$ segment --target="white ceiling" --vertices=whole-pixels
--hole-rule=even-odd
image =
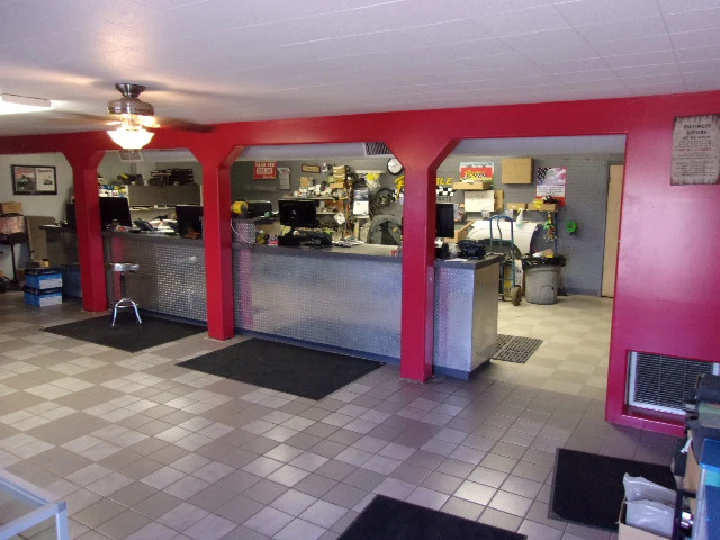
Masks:
[[[59,109],[103,115],[105,102],[118,96],[113,82],[142,82],[151,88],[142,97],[154,105],[157,114],[211,123],[275,118],[644,95],[720,89],[720,0],[158,0],[0,0],[0,92],[53,99]],[[0,117],[0,135],[101,129],[90,124],[58,124],[48,121],[53,112]]]

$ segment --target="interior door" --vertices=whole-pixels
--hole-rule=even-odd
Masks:
[[[611,165],[606,215],[606,220],[604,254],[602,288],[602,296],[609,297],[614,297],[617,257],[619,242],[620,213],[623,179],[624,165]]]

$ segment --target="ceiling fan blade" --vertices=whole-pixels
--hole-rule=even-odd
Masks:
[[[102,125],[111,126],[116,124],[119,122],[106,115],[96,115],[58,110],[49,115],[46,115],[46,120],[50,123],[68,125]]]
[[[183,131],[198,133],[211,133],[216,130],[215,126],[196,123],[185,119],[166,117],[155,117],[156,122],[159,126],[177,129]]]

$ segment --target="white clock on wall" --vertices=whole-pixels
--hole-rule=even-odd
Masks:
[[[396,175],[400,174],[403,170],[403,166],[400,161],[396,158],[390,158],[387,163],[387,169],[390,174]]]

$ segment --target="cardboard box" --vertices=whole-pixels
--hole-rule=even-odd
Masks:
[[[517,211],[522,210],[526,210],[528,206],[526,203],[508,203],[505,207],[509,210],[515,210]]]
[[[456,243],[467,238],[469,232],[472,227],[472,222],[465,225],[461,228],[455,230],[453,238],[447,237],[446,240],[447,241]]]
[[[666,538],[631,526],[626,524],[626,516],[627,510],[626,501],[624,498],[621,508],[619,520],[619,533],[618,540],[667,540]]]
[[[557,212],[558,208],[558,204],[540,204],[536,209],[540,211],[549,212]]]
[[[0,203],[0,214],[22,214],[22,203],[15,201],[4,202]]]
[[[453,182],[452,187],[455,190],[487,190],[492,189],[493,185],[493,180],[478,180],[474,182]]]
[[[495,206],[494,211],[499,213],[504,211],[504,190],[495,190]]]
[[[502,159],[502,184],[532,184],[533,180],[532,163],[532,158],[520,158],[516,159]]]
[[[62,288],[62,273],[56,273],[44,275],[30,275],[26,270],[26,286],[36,289],[41,289]]]

